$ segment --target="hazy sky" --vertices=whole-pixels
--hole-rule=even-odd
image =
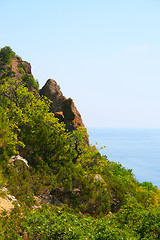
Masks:
[[[56,80],[65,96],[73,98],[76,105],[83,118],[86,127],[107,127],[160,128],[160,0],[44,0],[0,0],[0,47],[9,46],[19,55],[25,60],[31,63],[34,77],[39,80],[41,88],[49,77]]]

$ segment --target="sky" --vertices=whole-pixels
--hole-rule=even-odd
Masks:
[[[40,89],[49,78],[55,79],[66,97],[71,97],[82,116],[86,128],[160,128],[160,19],[160,1],[156,0],[63,0],[0,0],[0,48],[6,46],[10,46],[14,52],[25,60],[31,63],[33,76],[39,81]]]

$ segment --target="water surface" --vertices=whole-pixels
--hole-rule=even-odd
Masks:
[[[147,181],[151,182],[160,188],[160,129],[98,129],[88,128],[88,133],[90,137],[90,143],[95,145],[96,141],[99,147],[107,146],[103,150],[99,150],[102,154],[107,156],[109,160],[121,163],[124,167],[132,169],[138,181],[142,182]]]

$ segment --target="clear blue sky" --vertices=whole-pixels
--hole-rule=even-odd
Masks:
[[[31,63],[34,77],[39,80],[41,88],[49,77],[56,80],[65,96],[73,98],[76,105],[82,116],[86,127],[103,127],[160,128],[160,0],[44,0],[0,0],[0,48],[8,45],[19,55],[25,60]]]

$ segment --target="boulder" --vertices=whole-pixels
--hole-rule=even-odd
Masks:
[[[27,168],[29,167],[28,162],[28,161],[19,155],[15,155],[11,157],[9,161],[11,163],[13,163],[15,161],[21,161],[25,164]]]

